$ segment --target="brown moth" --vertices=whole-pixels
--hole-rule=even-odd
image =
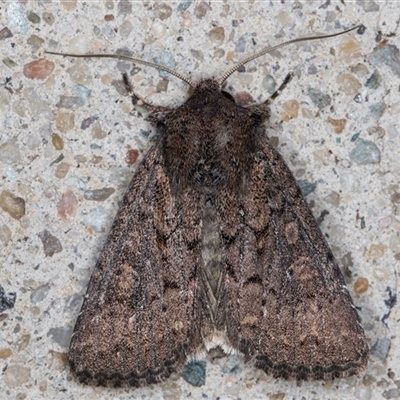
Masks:
[[[231,96],[221,90],[222,83],[242,65],[279,47],[296,42],[335,36],[363,27],[355,27],[343,32],[324,36],[295,39],[262,51],[233,67],[219,80],[207,79],[197,83],[165,67],[119,55],[93,55],[128,59],[172,73],[193,87],[193,93],[187,101],[176,109],[153,107],[149,119],[156,128],[156,141],[138,168],[123,199],[102,252],[93,272],[71,341],[69,359],[70,368],[80,382],[97,385],[138,386],[160,382],[181,369],[188,359],[219,345],[226,353],[239,352],[257,367],[276,377],[301,380],[342,378],[360,373],[366,367],[369,351],[363,329],[339,268],[289,168],[266,136],[264,123],[269,117],[268,107],[290,80],[290,74],[279,89],[265,103],[244,107],[236,104]],[[132,89],[124,75],[126,87]],[[135,104],[139,97],[132,95]]]

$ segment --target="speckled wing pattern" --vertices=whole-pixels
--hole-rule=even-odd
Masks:
[[[69,360],[72,371],[82,383],[97,385],[122,386],[140,386],[161,381],[182,367],[190,354],[201,344],[200,331],[198,283],[196,269],[200,261],[201,230],[200,223],[200,202],[196,193],[187,188],[180,198],[171,195],[169,181],[165,174],[160,146],[156,144],[149,152],[138,169],[123,200],[106,243],[93,272],[81,312],[78,318],[70,345]]]
[[[367,343],[359,318],[346,287],[342,274],[292,174],[280,155],[266,138],[260,138],[259,150],[254,153],[249,189],[243,200],[226,205],[222,195],[218,222],[221,228],[222,265],[226,272],[227,320],[228,337],[232,344],[242,352],[260,368],[276,377],[300,380],[322,379],[327,380],[358,374],[366,367],[369,351]]]
[[[149,120],[157,127],[156,142],[139,167],[125,195],[104,248],[94,270],[70,345],[69,360],[72,370],[81,382],[99,385],[140,386],[161,381],[180,369],[189,357],[219,345],[227,352],[240,351],[259,368],[276,377],[291,379],[330,379],[357,374],[365,368],[369,351],[363,329],[339,268],[293,176],[282,158],[266,137],[263,122],[269,118],[268,103],[246,108],[236,105],[232,98],[221,91],[217,81],[209,79],[199,82],[190,98],[176,110],[154,112]]]

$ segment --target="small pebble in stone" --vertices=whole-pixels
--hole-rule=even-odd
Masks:
[[[400,396],[400,390],[397,388],[392,388],[388,390],[385,390],[382,395],[385,399],[398,399]]]
[[[10,357],[12,354],[12,350],[9,348],[1,348],[0,351],[0,359],[4,359]]]
[[[53,146],[54,146],[56,150],[62,150],[64,148],[64,144],[63,140],[58,134],[54,133],[51,137]]]
[[[340,202],[340,194],[334,191],[332,192],[323,199],[326,201],[326,202],[335,206],[338,206]]]
[[[369,282],[367,278],[363,277],[359,277],[356,281],[353,286],[354,291],[356,295],[357,296],[367,291],[369,287]]]
[[[341,258],[343,269],[342,267],[342,271],[345,277],[350,279],[352,276],[352,272],[350,268],[353,266],[353,262],[352,257],[350,252],[348,252]]]
[[[59,100],[56,105],[56,107],[60,108],[71,109],[75,110],[76,109],[83,106],[84,102],[82,98],[77,96],[69,96],[61,95]]]
[[[190,384],[197,387],[203,386],[205,384],[206,372],[206,361],[199,361],[195,360],[185,364],[182,370],[179,374]]]
[[[78,84],[73,87],[73,91],[80,97],[85,98],[85,99],[90,97],[91,95],[91,90],[87,88],[84,86]]]
[[[208,12],[212,10],[211,6],[207,3],[203,1],[197,5],[195,9],[194,14],[198,19],[202,19]]]
[[[20,151],[18,146],[16,142],[13,140],[8,140],[10,141],[6,141],[0,145],[0,162],[2,162],[6,164],[12,164],[17,163],[21,161]]]
[[[41,285],[31,292],[30,299],[32,304],[36,304],[44,300],[47,296],[49,292],[50,288],[50,284],[48,283]]]
[[[330,105],[331,103],[331,98],[329,95],[322,92],[319,89],[315,88],[309,88],[308,90],[308,94],[312,101],[318,108],[322,109]]]
[[[105,200],[112,195],[115,191],[115,189],[111,187],[106,188],[91,190],[85,190],[84,193],[84,197],[86,200],[97,201],[103,201]]]
[[[80,128],[83,130],[84,130],[90,127],[99,117],[97,116],[91,116],[91,117],[84,119],[81,124]]]
[[[168,89],[168,85],[169,81],[166,79],[162,79],[157,83],[156,88],[156,92],[159,93],[166,92]]]
[[[4,27],[4,28],[0,30],[0,40],[2,40],[12,37],[13,35],[9,28],[8,27]]]
[[[352,136],[350,140],[351,142],[355,142],[358,138],[360,136],[361,132],[358,132],[353,135]]]
[[[13,308],[16,300],[16,293],[13,292],[11,293],[6,294],[4,289],[0,284],[0,313],[8,309]]]
[[[386,216],[378,221],[378,225],[380,229],[386,228],[386,227],[390,226],[392,222],[392,218],[390,216]]]
[[[67,68],[67,72],[70,76],[73,82],[80,85],[85,86],[90,86],[92,83],[92,77],[87,66],[87,62],[80,60],[76,60],[71,67]],[[76,49],[78,53],[82,53],[85,49],[85,45],[84,44],[80,45],[75,46],[77,47],[72,47],[71,51]]]
[[[182,0],[180,4],[178,5],[177,9],[179,12],[187,10],[191,5],[192,4],[192,0]]]
[[[127,167],[111,167],[109,171],[110,171],[110,182],[113,182],[114,185],[120,188],[126,189],[129,184],[132,177],[132,172],[131,168]]]
[[[35,118],[37,118],[42,115],[50,120],[54,119],[53,111],[48,105],[35,91],[33,87],[26,86],[23,90],[23,95],[28,104],[30,112]]]
[[[363,376],[362,381],[365,386],[371,386],[375,381],[376,383],[376,378],[370,374],[367,373]]]
[[[383,102],[378,102],[380,103],[371,104],[373,105],[369,106],[369,111],[368,118],[374,118],[375,120],[379,120],[383,114],[386,108],[386,104]]]
[[[62,247],[61,243],[57,237],[56,237],[46,230],[42,230],[38,235],[42,242],[44,251],[46,257],[52,257],[54,254],[62,251]]]
[[[27,17],[27,19],[31,22],[35,24],[40,23],[41,19],[40,16],[32,11],[29,11]]]
[[[247,43],[247,34],[243,34],[245,35],[240,36],[238,40],[236,41],[235,46],[235,51],[238,52],[245,52]]]
[[[10,24],[11,25],[15,27],[18,32],[22,34],[26,34],[28,31],[28,22],[24,14],[24,10],[20,4],[16,2],[9,2],[9,5],[7,9],[7,17]]]
[[[219,44],[223,43],[223,42],[225,38],[225,32],[223,27],[215,27],[208,32],[207,35],[212,42],[221,43]]]
[[[49,12],[43,12],[42,16],[44,21],[49,25],[52,25],[54,22],[55,18],[53,14]]]
[[[346,125],[347,120],[345,119],[334,119],[330,117],[328,117],[328,122],[333,126],[335,133],[339,134],[342,133]]]
[[[145,130],[141,129],[140,128],[139,135],[144,138],[148,138],[150,134],[150,131]]]
[[[103,157],[101,156],[93,155],[92,159],[89,161],[93,164],[99,164],[103,159]]]
[[[67,348],[69,344],[71,337],[72,331],[72,327],[67,325],[68,326],[63,326],[54,328],[50,328],[47,334],[47,337],[51,338],[52,340],[63,348]]]
[[[28,38],[27,42],[32,48],[32,50],[37,51],[44,42],[44,40],[36,35],[32,35]]]
[[[73,113],[65,112],[59,112],[56,118],[56,128],[61,132],[66,132],[73,129],[75,126],[75,117]]]
[[[202,51],[195,49],[191,49],[190,51],[193,56],[197,59],[202,62],[204,62],[204,56]]]
[[[128,149],[127,153],[126,154],[125,161],[128,165],[132,165],[136,163],[137,159],[138,159],[139,153],[137,149]]]
[[[0,240],[4,245],[5,246],[8,244],[11,239],[12,235],[11,229],[6,225],[1,225],[0,228]]]
[[[344,61],[349,63],[354,61],[361,56],[360,47],[360,45],[358,41],[352,38],[343,38],[339,45],[338,52],[340,59]]]
[[[167,19],[171,16],[173,11],[171,7],[168,4],[156,2],[154,6],[154,10],[156,17],[163,21]]]
[[[349,155],[350,159],[358,164],[358,165],[375,164],[380,162],[380,150],[373,142],[368,140],[358,139],[356,142],[356,146],[350,151]]]
[[[65,368],[68,364],[68,355],[65,353],[52,350],[48,350],[48,364],[52,366],[52,370],[65,370]],[[49,333],[47,335],[51,337],[56,334],[56,337],[58,333],[53,331],[50,329]],[[56,328],[54,329],[58,329],[60,328]]]
[[[107,133],[102,129],[101,124],[97,122],[93,126],[91,132],[92,137],[96,139],[102,139],[106,137],[107,135]]]
[[[70,164],[64,162],[59,164],[58,164],[55,171],[55,177],[59,179],[64,179],[66,176],[69,170],[70,166]]]
[[[108,38],[109,40],[113,40],[116,36],[116,34],[114,30],[111,26],[107,25],[105,26],[104,26],[101,32],[102,32],[104,36]]]
[[[398,192],[394,192],[396,193],[393,193],[390,197],[391,202],[393,203],[400,204],[400,193]]]
[[[276,86],[276,82],[274,78],[270,75],[268,75],[264,77],[262,81],[262,88],[266,89],[267,90],[269,94],[273,94],[275,92]]]
[[[285,102],[282,104],[282,108],[284,112],[283,119],[286,122],[290,120],[298,117],[298,114],[300,106],[298,101],[294,99]]]
[[[69,219],[75,214],[77,205],[78,205],[78,201],[74,193],[70,190],[69,190],[62,194],[62,195],[60,199],[57,204],[57,208],[58,214],[62,219]]]
[[[372,75],[369,77],[365,83],[365,87],[367,87],[371,89],[376,89],[380,86],[382,79],[381,75],[376,71],[374,71]]]
[[[6,212],[14,219],[19,219],[25,215],[25,200],[22,198],[14,196],[10,191],[3,190],[0,195],[0,207]]]
[[[10,69],[18,66],[18,64],[14,61],[8,57],[4,57],[2,61],[4,64],[5,65],[9,68],[10,68]]]
[[[64,155],[61,153],[55,160],[50,163],[50,167],[51,166],[60,162],[64,159]]]
[[[273,394],[269,395],[269,400],[284,400],[286,396],[286,393],[275,393],[277,394]]]
[[[370,350],[371,355],[372,355],[382,360],[386,359],[390,348],[391,342],[391,340],[387,337],[383,337],[385,338],[378,338],[374,344],[372,346]]]
[[[341,73],[337,78],[336,80],[340,86],[340,89],[347,95],[352,97],[356,95],[361,90],[362,86],[358,79],[351,74],[347,73]]]
[[[117,6],[119,16],[120,14],[127,15],[132,13],[132,5],[130,1],[126,0],[119,0]]]
[[[64,311],[69,313],[73,313],[78,312],[82,305],[83,300],[83,296],[80,294],[75,293],[71,296],[65,299],[65,302]],[[73,263],[72,266],[73,268]]]
[[[354,392],[354,396],[359,400],[371,400],[372,398],[372,391],[370,387],[364,386],[360,386],[356,388]]]
[[[193,20],[191,18],[187,17],[186,17],[182,19],[180,23],[181,27],[186,28],[184,29],[188,29],[192,26]]]
[[[175,69],[176,65],[175,59],[173,54],[168,52],[165,52],[161,54],[161,56],[154,57],[154,62],[158,64],[160,64],[169,68],[173,70]],[[159,75],[162,77],[169,78],[170,76],[171,75],[164,71],[159,71]]]
[[[20,386],[29,381],[31,375],[31,371],[29,367],[26,367],[21,364],[12,364],[7,367],[4,373],[3,379],[5,384],[9,387],[16,387]]]
[[[384,137],[386,133],[385,129],[384,129],[380,126],[372,126],[367,129],[368,134],[371,135],[372,135],[380,139]],[[397,135],[396,136],[397,138]]]
[[[23,72],[26,77],[30,79],[36,79],[43,80],[47,78],[53,71],[55,66],[53,62],[42,58],[31,62],[25,65],[23,69]]]
[[[316,183],[313,183],[306,180],[298,180],[297,182],[304,197],[311,193],[315,191],[316,185]]]
[[[133,24],[128,20],[126,20],[120,25],[119,30],[119,36],[123,38],[128,38],[128,37],[134,28]]]
[[[315,65],[313,64],[309,66],[307,71],[308,75],[313,75],[317,74],[318,71]]]
[[[384,46],[379,46],[375,47],[373,51],[369,54],[368,59],[372,65],[379,67],[384,66],[390,68],[392,73],[394,73],[399,79],[400,75],[400,52],[398,47],[394,45],[386,45]]]
[[[386,280],[388,277],[388,271],[386,269],[380,268],[376,268],[373,270],[373,274],[375,278],[381,281]]]
[[[114,79],[113,81],[112,79],[111,85],[116,89],[119,94],[123,96],[127,96],[128,94],[126,87],[122,80],[118,79]]]
[[[83,221],[85,225],[89,226],[96,232],[104,232],[109,225],[110,222],[107,217],[104,207],[99,206],[101,207],[98,207],[93,209],[83,217]]]

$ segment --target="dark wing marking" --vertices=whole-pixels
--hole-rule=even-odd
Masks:
[[[329,379],[349,376],[360,372],[365,368],[369,352],[364,332],[339,268],[289,169],[279,154],[267,139],[260,139],[261,149],[254,153],[248,190],[242,199],[225,192],[218,199],[218,210],[222,255],[222,265],[226,272],[226,308],[228,337],[233,346],[255,361],[256,366],[275,376],[290,379]]]
[[[149,152],[137,171],[123,200],[106,243],[93,272],[82,309],[76,324],[69,351],[69,362],[74,373],[81,382],[98,385],[123,386],[139,386],[161,381],[182,367],[188,357],[201,343],[199,322],[200,323],[199,285],[197,271],[201,256],[201,203],[198,195],[188,187],[178,197],[172,194],[168,178],[165,173],[160,145],[156,144]]]

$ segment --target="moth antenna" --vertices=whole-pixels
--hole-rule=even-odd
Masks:
[[[161,71],[164,71],[180,79],[188,84],[192,87],[195,87],[195,83],[190,79],[182,74],[165,66],[159,64],[133,57],[123,55],[115,54],[83,54],[65,53],[49,51],[45,50],[44,52],[48,54],[59,55],[68,57],[85,58],[83,57],[100,58],[114,58],[122,60],[127,60],[135,63],[144,65],[155,68]]]
[[[253,55],[248,57],[235,65],[225,73],[219,81],[218,81],[221,86],[228,77],[236,71],[242,66],[255,59],[273,51],[277,49],[294,43],[311,40],[315,40],[328,38],[338,36],[352,31],[358,29],[361,34],[365,28],[362,24],[351,28],[347,30],[332,34],[326,35],[311,36],[293,39],[274,46],[268,47]]]

